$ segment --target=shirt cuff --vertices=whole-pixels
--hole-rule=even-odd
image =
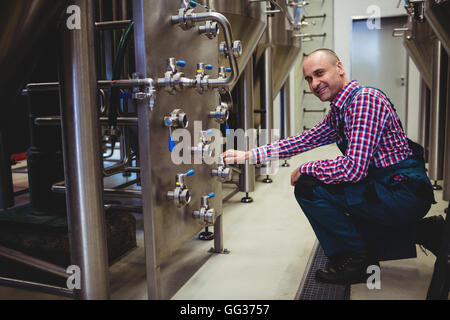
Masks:
[[[304,164],[299,167],[299,171],[301,174],[310,175],[314,175],[315,172],[314,167],[316,162],[309,162]]]

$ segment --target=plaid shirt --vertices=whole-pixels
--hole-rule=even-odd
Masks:
[[[361,89],[354,97],[352,101],[348,101],[354,92],[361,87],[357,81],[352,81],[341,90],[331,104],[331,109],[323,120],[311,129],[301,134],[258,148],[251,150],[252,160],[257,163],[262,163],[283,158],[288,158],[315,148],[333,143],[339,143],[344,141],[339,135],[339,123],[345,119],[344,133],[348,144],[346,156],[340,156],[333,160],[324,160],[309,162],[301,165],[299,169],[301,173],[311,175],[328,184],[347,182],[354,183],[366,178],[370,165],[378,168],[390,166],[398,163],[413,155],[412,151],[409,147],[406,136],[401,126],[400,121],[389,101],[380,91],[372,88]]]

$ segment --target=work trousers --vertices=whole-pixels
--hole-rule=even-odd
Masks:
[[[371,168],[366,178],[356,183],[326,184],[311,176],[302,175],[295,185],[295,195],[298,202],[309,221],[327,257],[338,254],[363,250],[369,250],[374,257],[381,261],[416,257],[415,237],[417,222],[426,215],[434,201],[432,186],[426,174],[423,161],[411,158],[391,167],[383,168]]]

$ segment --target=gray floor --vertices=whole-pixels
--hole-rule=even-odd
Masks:
[[[273,184],[257,183],[255,192],[251,195],[255,201],[251,204],[241,204],[240,200],[243,194],[238,194],[224,204],[224,245],[231,253],[218,255],[207,253],[213,243],[193,239],[172,256],[170,260],[161,267],[163,297],[167,299],[204,300],[224,299],[251,300],[291,300],[295,297],[316,239],[310,226],[293,197],[293,189],[290,185],[290,173],[302,162],[326,158],[333,158],[339,154],[335,146],[326,146],[306,153],[290,160],[291,168],[279,168],[278,172],[273,178]],[[418,249],[418,258],[398,261],[381,262],[382,275],[381,290],[370,290],[363,284],[351,286],[351,299],[357,300],[362,299],[376,300],[381,299],[425,299],[433,270],[435,258],[430,252],[427,256]],[[143,244],[142,226],[138,227],[138,248],[127,255],[110,268],[112,299],[146,299],[145,262]],[[0,299],[62,299],[55,296],[12,288],[0,287]],[[448,203],[442,201],[442,192],[436,191],[436,197],[439,203],[432,208],[429,215],[441,214]],[[15,185],[19,189],[27,185],[26,176],[22,174],[14,174]],[[224,187],[224,194],[233,190]]]

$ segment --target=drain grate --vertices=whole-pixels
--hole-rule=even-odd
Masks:
[[[316,280],[315,277],[316,270],[327,267],[328,259],[325,255],[322,248],[318,242],[316,242],[310,258],[305,270],[305,274],[303,278],[295,300],[349,300],[350,296],[350,285],[339,285],[322,283]]]

